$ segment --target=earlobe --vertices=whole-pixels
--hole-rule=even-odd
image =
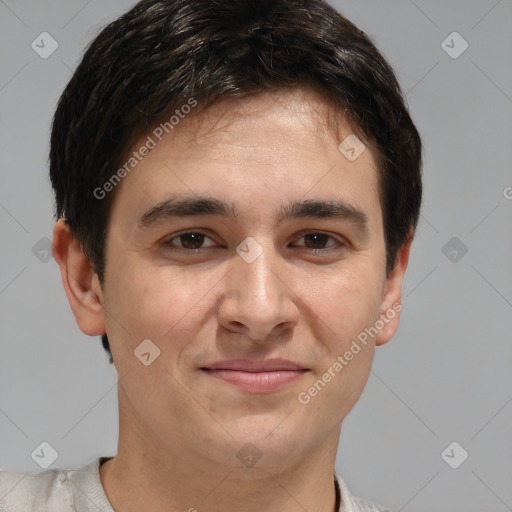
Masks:
[[[96,275],[91,265],[84,255],[79,243],[73,236],[65,219],[61,218],[54,225],[52,250],[53,255],[60,269],[63,285],[69,302],[79,328],[84,333],[91,336],[101,335],[105,333],[105,325],[102,304],[103,299]]]
[[[381,305],[380,320],[379,327],[382,326],[376,338],[376,345],[379,346],[388,342],[398,329],[400,317],[400,313],[402,309],[401,299],[402,293],[402,287],[405,273],[408,263],[412,240],[412,236],[398,251],[394,267],[386,279],[386,285]]]

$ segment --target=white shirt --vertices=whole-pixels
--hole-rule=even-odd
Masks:
[[[0,470],[0,512],[115,512],[108,500],[101,482],[99,472],[99,464],[112,457],[99,457],[88,464],[76,470],[48,469],[37,474],[33,474],[10,470]],[[338,512],[390,512],[389,510],[373,502],[352,495],[344,481],[335,470],[334,474],[337,495],[341,498],[341,505]]]

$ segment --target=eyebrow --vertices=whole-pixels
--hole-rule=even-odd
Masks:
[[[150,208],[139,217],[137,224],[139,228],[145,229],[173,217],[205,215],[213,215],[220,216],[234,220],[238,215],[238,211],[234,203],[222,201],[216,198],[191,196],[190,197],[176,196],[167,199]],[[346,220],[354,222],[363,233],[368,232],[368,222],[367,215],[360,209],[344,201],[338,200],[300,200],[292,201],[278,209],[276,217],[277,224],[289,219],[308,218],[329,218]]]

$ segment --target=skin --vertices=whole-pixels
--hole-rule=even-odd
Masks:
[[[114,511],[262,511],[333,511],[335,503],[333,472],[343,419],[359,399],[368,378],[376,346],[386,344],[398,328],[399,311],[306,406],[298,402],[298,393],[309,389],[363,331],[399,302],[411,241],[400,249],[393,272],[386,276],[384,235],[374,154],[369,147],[352,163],[337,149],[340,142],[353,131],[341,118],[337,135],[326,127],[327,105],[311,92],[295,90],[218,103],[199,116],[189,115],[137,165],[116,188],[107,237],[105,279],[103,288],[62,219],[54,227],[54,257],[59,264],[66,293],[80,329],[89,336],[108,334],[119,379],[118,390],[120,432],[117,455],[100,468],[100,478]],[[213,362],[226,359],[266,359],[280,357],[300,364],[308,370],[292,383],[270,393],[252,393],[215,378],[199,369]],[[167,218],[144,230],[136,226],[139,217],[148,209],[174,194],[206,196],[234,202],[240,213],[236,220],[210,215]],[[275,211],[290,200],[340,199],[364,212],[369,230],[363,235],[355,223],[346,219],[316,218],[288,219],[277,225]],[[160,350],[160,356],[146,367],[133,353],[137,346],[148,337]],[[235,250],[249,236],[257,240],[264,252],[249,264]],[[236,454],[247,443],[255,444],[262,456],[253,467],[245,467]],[[206,235],[202,243],[176,236],[186,230]],[[321,232],[333,238],[315,240],[310,234]],[[189,247],[201,247],[200,252],[191,256]],[[162,244],[172,239],[177,251]]]

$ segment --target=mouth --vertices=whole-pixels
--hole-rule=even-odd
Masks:
[[[284,387],[299,379],[310,370],[292,362],[282,359],[270,359],[262,361],[240,360],[219,361],[208,366],[199,369],[214,379],[218,379],[245,391],[256,393],[262,393],[274,391]]]

